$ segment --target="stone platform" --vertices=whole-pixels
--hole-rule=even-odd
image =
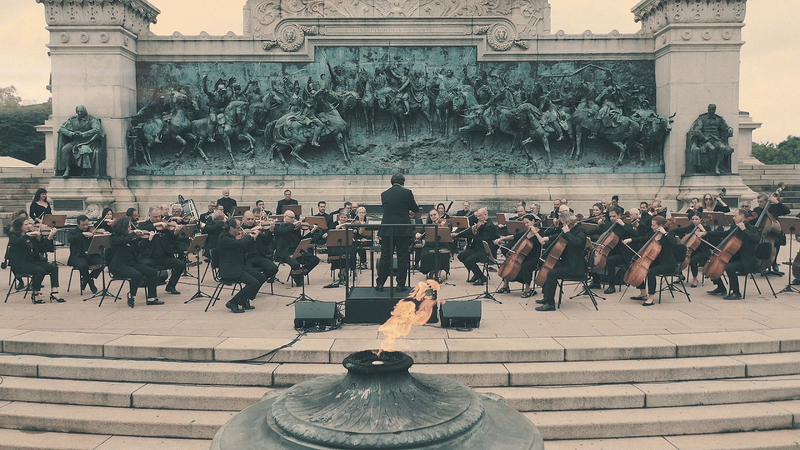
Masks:
[[[764,279],[756,277],[764,295],[749,284],[746,301],[725,301],[705,293],[712,284],[691,289],[692,301],[665,293],[662,304],[647,308],[629,299],[633,291],[606,296],[597,312],[587,298],[565,299],[559,312],[536,312],[533,300],[521,299],[518,283],[511,294],[496,294],[502,305],[484,299],[481,326],[468,332],[428,325],[417,327],[396,346],[417,360],[411,371],[448,375],[482,392],[498,393],[540,427],[548,449],[739,449],[792,448],[800,439],[800,430],[792,429],[800,419],[800,296],[788,292],[773,298]],[[166,305],[127,307],[124,301],[82,301],[75,277],[70,294],[66,292],[70,269],[60,268],[65,304],[33,305],[19,293],[0,306],[0,376],[0,448],[57,449],[207,449],[213,434],[232,414],[258,401],[263,395],[316,376],[344,373],[340,361],[351,352],[378,347],[378,325],[345,325],[336,331],[304,334],[289,347],[274,352],[299,336],[293,328],[294,308],[286,306],[301,290],[276,283],[273,296],[266,285],[254,303],[256,310],[233,315],[220,303],[203,313],[207,299],[184,304],[196,289],[195,278],[182,278],[179,295],[160,294]],[[322,289],[331,279],[325,263],[313,272],[305,293],[318,300],[344,301],[344,288]],[[465,284],[466,270],[456,262],[441,298],[476,298],[484,289]],[[777,291],[785,286],[789,276],[770,279]],[[357,283],[370,286],[369,270],[364,270]],[[201,288],[208,294],[214,289],[209,277]],[[1,273],[0,289],[7,289],[7,273]],[[58,260],[65,262],[68,250],[58,251]],[[285,266],[278,276],[284,281],[287,275]]]

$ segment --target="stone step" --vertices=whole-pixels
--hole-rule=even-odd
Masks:
[[[800,401],[781,401],[760,403],[635,409],[624,409],[581,411],[561,411],[529,412],[523,414],[538,427],[545,439],[582,439],[623,438],[691,434],[703,434],[784,429],[792,428],[800,411]]]
[[[800,429],[779,430],[700,435],[690,435],[638,438],[605,439],[589,440],[553,440],[545,442],[547,450],[598,450],[603,449],[626,450],[772,450],[787,450],[800,448]]]
[[[271,389],[255,387],[211,386],[193,386],[69,380],[59,380],[42,378],[10,377],[6,376],[0,386],[0,401],[16,401],[96,406],[127,407],[155,409],[171,409],[239,411],[257,403]]]
[[[114,436],[106,434],[89,434],[31,431],[24,430],[0,429],[0,450],[155,450],[208,450],[211,440],[189,439],[146,438],[126,436]]]
[[[749,403],[800,399],[800,375],[726,380],[706,380],[681,382],[622,384],[587,386],[514,387],[478,388],[478,392],[497,394],[503,396],[511,407],[521,412],[608,409],[647,408],[720,404]]]
[[[226,411],[161,410],[51,404],[21,402],[11,402],[0,405],[0,428],[57,432],[71,432],[93,434],[104,434],[146,437],[211,439],[220,427],[226,423],[235,413]]]

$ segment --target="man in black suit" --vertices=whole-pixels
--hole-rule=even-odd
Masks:
[[[266,277],[255,269],[247,266],[245,260],[246,253],[253,244],[255,231],[250,234],[240,233],[240,224],[237,219],[231,218],[224,222],[217,246],[218,258],[218,267],[220,278],[235,280],[244,286],[224,305],[234,313],[242,313],[249,309],[255,309],[250,304],[250,300],[254,299],[262,284],[266,281]]]
[[[284,192],[284,199],[279,200],[277,204],[276,214],[281,215],[279,214],[284,214],[284,206],[291,205],[298,205],[298,200],[291,198],[292,192],[287,188]]]
[[[552,230],[546,241],[556,238],[559,234],[564,237],[567,243],[566,247],[562,253],[560,260],[553,269],[548,272],[546,281],[543,287],[543,299],[536,301],[542,305],[534,309],[538,311],[555,311],[555,292],[561,278],[578,276],[584,273],[587,269],[584,255],[586,243],[586,231],[579,222],[572,227],[567,225],[575,219],[574,213],[570,212],[566,205],[562,205],[560,213],[561,227]]]
[[[413,234],[413,230],[409,216],[409,211],[415,212],[419,210],[411,190],[404,188],[405,178],[401,173],[395,173],[391,179],[392,187],[382,193],[381,198],[383,209],[382,225],[393,225],[408,224],[408,227],[388,227],[379,229],[379,235],[381,239],[381,252],[376,283],[376,291],[382,291],[389,274],[392,255],[396,250],[398,263],[396,278],[398,292],[407,290],[406,279],[410,257],[409,250]]]
[[[458,254],[458,258],[468,270],[468,274],[472,274],[472,278],[468,279],[475,285],[483,285],[488,282],[478,264],[487,262],[489,256],[484,249],[483,242],[488,242],[492,253],[496,252],[496,246],[493,241],[499,237],[497,227],[489,218],[489,214],[487,208],[481,208],[476,211],[475,216],[477,219],[476,226],[477,230],[468,229],[460,236],[473,239],[466,250]],[[459,233],[453,233],[454,237]]]
[[[276,247],[274,259],[278,263],[282,262],[286,263],[291,267],[291,271],[294,281],[297,286],[302,286],[304,282],[304,275],[310,272],[320,263],[320,259],[316,256],[304,250],[296,260],[292,256],[303,237],[303,224],[297,220],[293,211],[286,211],[284,215],[284,222],[275,224],[274,233],[274,237],[276,240]],[[310,235],[317,231],[316,225],[309,230]]]
[[[152,240],[140,243],[141,252],[139,262],[158,270],[171,270],[171,275],[165,289],[169,294],[180,295],[176,288],[179,280],[186,268],[185,261],[175,258],[174,246],[179,238],[174,230],[169,230],[163,222],[160,207],[154,206],[148,210],[149,219],[138,226],[140,230],[157,232]]]
[[[229,189],[224,189],[222,193],[223,196],[217,200],[217,206],[222,206],[224,211],[227,216],[232,216],[234,207],[237,206],[237,201],[230,197],[230,193]]]
[[[78,269],[81,276],[80,286],[81,292],[88,286],[94,295],[97,291],[94,281],[102,272],[102,260],[99,254],[94,254],[90,255],[86,253],[89,248],[94,233],[89,231],[90,222],[87,216],[80,214],[77,218],[78,227],[70,232],[68,238],[70,245],[70,255],[68,261],[68,265]],[[89,272],[92,266],[99,267]]]

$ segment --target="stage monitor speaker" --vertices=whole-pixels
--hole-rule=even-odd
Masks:
[[[440,311],[441,321],[442,328],[479,328],[482,312],[482,301],[472,300],[470,301],[448,301],[441,305]]]
[[[294,325],[295,329],[322,328],[338,325],[336,303],[319,301],[313,302],[299,301],[295,303],[295,318]]]

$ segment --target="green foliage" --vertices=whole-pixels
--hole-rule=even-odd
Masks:
[[[22,100],[17,94],[17,90],[14,85],[7,87],[0,87],[0,111],[8,109],[12,109],[19,108]]]
[[[36,131],[35,126],[43,124],[52,112],[52,105],[49,101],[43,104],[5,108],[0,108],[0,156],[10,156],[34,164],[38,164],[45,159],[45,138],[43,134]]]
[[[771,143],[763,144],[753,144],[753,148],[752,152],[754,157],[766,164],[800,164],[800,137],[790,135],[787,139],[777,145]]]

